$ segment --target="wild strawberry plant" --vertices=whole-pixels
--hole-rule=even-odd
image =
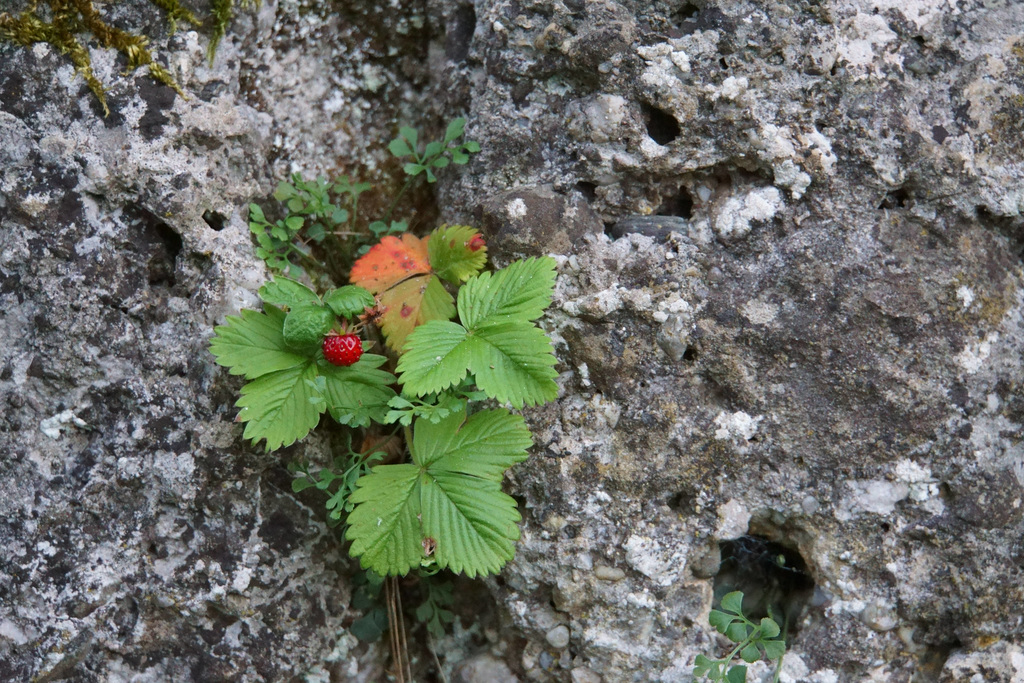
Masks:
[[[352,265],[349,284],[315,290],[297,278],[320,283],[331,269],[317,260],[308,242],[320,244],[356,229],[355,201],[366,188],[343,179],[344,207],[330,197],[330,182],[304,183],[295,178],[276,194],[292,213],[272,224],[258,207],[251,210],[260,255],[276,275],[258,291],[263,310],[245,310],[216,329],[210,348],[218,363],[245,379],[237,405],[244,436],[272,451],[300,441],[327,416],[347,430],[348,447],[328,467],[293,466],[295,491],[314,488],[325,492],[331,521],[342,526],[351,554],[377,576],[432,575],[444,569],[471,577],[495,573],[513,557],[520,517],[515,500],[502,491],[502,477],[510,467],[526,459],[532,439],[519,409],[551,401],[558,394],[551,341],[537,322],[551,302],[556,266],[553,258],[532,258],[493,272],[486,270],[487,247],[476,228],[443,225],[422,238],[407,232],[385,235]],[[465,122],[455,121],[440,141],[417,151],[417,135],[408,128],[389,146],[393,155],[413,158],[403,167],[408,176],[434,179],[433,170],[465,162],[477,143],[458,143]],[[450,620],[450,589],[427,583],[418,615],[434,633]],[[372,610],[360,623],[362,633],[380,633],[381,612]],[[375,334],[383,335],[385,350],[374,354]],[[366,225],[379,235],[384,220]]]

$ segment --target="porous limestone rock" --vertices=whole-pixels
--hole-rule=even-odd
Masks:
[[[212,67],[204,61],[205,36],[184,30],[152,41],[191,97],[186,101],[96,50],[93,64],[110,89],[111,116],[106,119],[66,59],[42,46],[27,50],[0,43],[0,488],[0,595],[0,678],[7,680],[383,680],[383,650],[341,634],[352,619],[344,551],[314,505],[290,493],[281,460],[243,445],[232,407],[239,383],[214,365],[205,348],[212,326],[253,299],[265,272],[252,256],[244,209],[289,171],[386,173],[395,167],[382,148],[397,126],[465,114],[483,152],[437,184],[438,212],[447,222],[483,220],[497,254],[557,252],[559,279],[547,326],[560,359],[560,398],[526,414],[536,438],[532,457],[509,475],[524,514],[518,557],[488,585],[504,627],[475,642],[458,628],[448,651],[489,666],[518,681],[689,681],[694,657],[723,649],[706,620],[716,589],[788,595],[794,621],[782,681],[1019,680],[1024,639],[1024,367],[1023,218],[1024,6],[1017,2],[694,0],[436,0],[384,3],[280,0],[236,19]],[[117,6],[127,28],[160,25],[147,3]],[[771,669],[755,664],[748,680],[769,681]]]
[[[263,201],[288,170],[331,173],[375,163],[362,150],[389,136],[414,74],[371,85],[353,74],[367,72],[389,49],[366,38],[383,30],[379,14],[406,10],[350,3],[346,26],[325,7],[284,3],[238,14],[212,65],[206,60],[207,35],[184,29],[168,37],[158,9],[147,1],[96,4],[112,24],[128,30],[157,32],[150,43],[189,96],[186,100],[139,71],[125,74],[115,51],[92,50],[93,69],[108,88],[109,117],[64,56],[43,43],[26,49],[0,41],[0,339],[0,545],[0,681],[378,681],[385,674],[381,645],[363,645],[345,631],[360,613],[349,608],[352,562],[325,521],[321,501],[293,496],[283,464],[301,451],[269,455],[246,445],[234,420],[239,381],[214,365],[206,347],[214,326],[243,307],[252,307],[267,272],[254,255],[246,219],[248,201]],[[418,38],[387,55],[392,65],[420,64]],[[371,123],[360,117],[385,94],[392,100]],[[322,436],[304,448],[312,456],[326,451]],[[336,151],[344,147],[364,158],[357,165]]]
[[[442,205],[452,214],[524,187],[548,186],[567,197],[584,194],[610,235],[586,236],[562,254],[554,308],[546,319],[562,363],[560,401],[527,414],[537,437],[534,458],[513,472],[513,490],[526,505],[520,552],[493,587],[513,631],[524,636],[522,679],[570,681],[581,668],[612,681],[689,681],[694,657],[721,651],[707,618],[716,584],[761,592],[756,573],[735,570],[744,543],[784,549],[805,564],[798,619],[782,681],[964,680],[992,657],[991,680],[1014,681],[1024,629],[1024,486],[1021,251],[1024,244],[1024,164],[1018,151],[1024,117],[1024,5],[1002,2],[965,6],[934,2],[673,2],[503,0],[475,4],[476,31],[465,54],[442,71],[484,149],[473,171],[442,184]],[[538,619],[549,600],[570,628],[572,661],[565,667],[545,639],[550,619]],[[754,667],[750,678],[766,681],[771,669]],[[493,232],[495,250],[509,241]],[[440,15],[465,5],[450,1]]]

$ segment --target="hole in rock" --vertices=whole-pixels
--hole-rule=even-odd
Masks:
[[[909,190],[905,186],[889,192],[878,207],[880,209],[888,209],[905,208],[912,197]]]
[[[1000,233],[1007,238],[1009,247],[1015,252],[1018,258],[1024,260],[1024,216],[1005,216],[996,214],[983,205],[976,205],[975,210],[975,218],[983,228],[992,229]]]
[[[923,652],[918,657],[916,670],[910,679],[910,683],[928,683],[939,680],[946,663],[953,651],[963,647],[960,641],[955,639],[949,642],[934,644],[928,644]]]
[[[643,104],[642,109],[644,119],[648,134],[658,145],[667,145],[676,139],[681,131],[678,121],[670,114],[654,106]]]
[[[214,231],[220,231],[224,229],[227,218],[222,214],[218,212],[207,210],[202,217],[205,223]]]
[[[699,355],[697,350],[693,346],[689,346],[684,352],[682,356],[682,360],[687,363],[695,363]]]
[[[183,247],[183,241],[180,235],[169,225],[147,209],[139,208],[129,214],[133,220],[131,224],[139,229],[140,242],[143,246],[144,252],[149,257],[147,261],[148,275],[148,282],[151,286],[162,285],[172,288],[176,282],[175,274],[178,257]]]
[[[672,15],[677,24],[687,20],[695,18],[700,11],[699,7],[692,3],[686,2]]]
[[[669,498],[667,502],[670,509],[679,513],[687,515],[694,514],[696,497],[695,492],[684,490],[678,492]]]
[[[675,216],[687,219],[691,218],[694,202],[692,197],[685,187],[681,187],[676,195],[667,198],[657,210],[655,215],[666,216]]]
[[[719,63],[720,67],[724,70],[728,70],[730,68],[728,63],[724,56],[723,57],[719,59]]]
[[[588,202],[592,203],[596,198],[596,192],[597,186],[595,183],[587,181],[580,181],[575,185],[575,189],[581,193]]]
[[[734,591],[744,592],[743,609],[747,617],[756,621],[771,614],[783,629],[792,634],[797,630],[799,619],[814,591],[814,582],[803,559],[797,550],[760,536],[747,535],[721,543],[721,564],[714,581],[714,592],[716,607],[724,595]]]

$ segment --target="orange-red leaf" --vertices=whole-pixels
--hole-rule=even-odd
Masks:
[[[377,295],[378,305],[382,312],[379,318],[381,329],[385,336],[387,345],[394,350],[401,351],[408,336],[416,326],[431,320],[449,320],[455,313],[454,301],[435,275],[425,274],[410,278]]]
[[[350,278],[353,284],[366,288],[375,294],[381,312],[377,320],[389,347],[401,352],[406,338],[416,326],[430,320],[451,318],[455,312],[454,301],[434,274],[429,263],[428,238],[421,239],[409,234],[403,234],[400,239],[394,236],[385,237],[354,264]]]
[[[375,294],[392,287],[410,276],[431,272],[427,248],[428,238],[421,239],[407,233],[400,238],[393,236],[386,236],[354,264],[350,277],[352,284],[363,287]]]

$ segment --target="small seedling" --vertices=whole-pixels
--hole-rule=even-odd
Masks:
[[[773,681],[778,681],[786,646],[780,627],[771,616],[762,618],[759,623],[754,623],[745,616],[742,609],[743,592],[735,591],[723,596],[719,610],[712,610],[709,615],[709,623],[736,645],[726,656],[720,659],[711,659],[702,654],[696,657],[693,675],[695,679],[705,677],[711,682],[746,683],[747,667],[742,664],[732,665],[732,661],[738,656],[748,664],[764,658],[775,662],[776,669]]]

